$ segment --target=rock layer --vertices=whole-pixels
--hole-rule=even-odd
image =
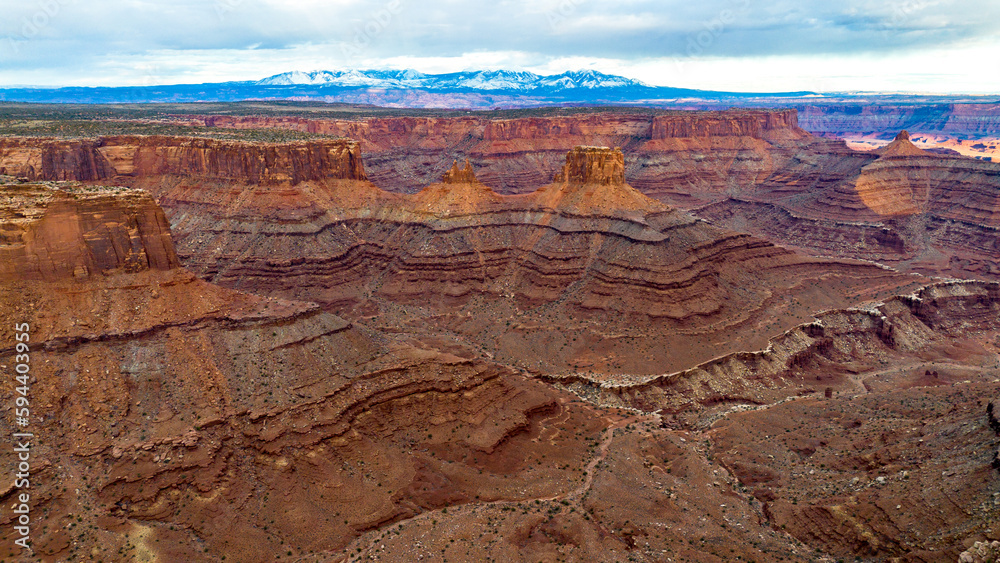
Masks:
[[[43,518],[33,545],[40,560],[257,561],[281,557],[309,560],[577,560],[814,561],[840,557],[953,559],[974,540],[995,540],[997,473],[988,467],[997,442],[982,406],[995,398],[1000,287],[987,283],[950,283],[887,299],[923,280],[854,261],[810,259],[745,234],[718,229],[652,199],[625,183],[629,168],[620,151],[592,147],[571,151],[562,177],[529,193],[503,197],[480,182],[468,163],[412,197],[381,191],[357,173],[311,176],[309,159],[290,158],[273,173],[256,158],[190,165],[189,139],[167,141],[163,166],[132,156],[111,165],[116,182],[149,190],[167,208],[184,262],[204,277],[270,297],[219,288],[151,255],[171,255],[168,232],[148,236],[146,225],[163,223],[148,198],[131,190],[72,186],[6,188],[0,233],[12,259],[0,290],[0,364],[14,363],[14,324],[31,325],[33,430],[45,437],[33,451],[32,513]],[[75,241],[56,263],[99,249],[101,267],[80,278],[64,266],[35,277],[25,258],[64,239]],[[784,188],[796,190],[795,177],[840,187],[830,163],[858,161],[829,154],[796,161]],[[49,216],[87,226],[72,236],[45,226]],[[7,513],[0,547],[14,554],[12,516]],[[294,153],[290,145],[253,147],[249,155]],[[886,248],[901,239],[868,225]],[[13,505],[15,488],[5,488],[0,500]],[[8,466],[17,461],[9,448],[0,458]],[[308,298],[323,306],[273,297]]]
[[[866,258],[914,272],[992,280],[1000,278],[999,248],[996,235],[1000,164],[933,154],[914,147],[904,133],[877,153],[856,153],[838,164],[823,165],[828,158],[818,154],[782,177],[774,177],[752,193],[743,193],[699,209],[697,214],[725,226],[754,233],[821,255]]]
[[[51,281],[71,277],[86,277],[94,273],[113,271],[137,272],[148,269],[165,270],[178,267],[179,261],[170,238],[169,225],[162,211],[147,193],[139,190],[78,187],[57,190],[39,185],[24,184],[0,187],[0,219],[4,227],[0,234],[0,278],[6,279]]]
[[[213,286],[177,268],[106,269],[84,278],[63,274],[39,280],[4,277],[0,297],[5,322],[0,325],[0,362],[9,366],[16,358],[14,324],[27,324],[30,329],[32,417],[28,429],[45,439],[31,445],[32,560],[258,561],[281,556],[335,561],[364,552],[408,562],[439,553],[476,558],[469,549],[521,559],[555,557],[569,549],[586,560],[608,561],[676,549],[698,559],[728,552],[759,558],[771,552],[804,562],[812,551],[793,548],[785,537],[759,522],[753,507],[739,508],[748,529],[732,535],[724,525],[704,525],[694,519],[729,497],[699,492],[714,470],[692,447],[661,429],[655,435],[634,431],[622,414],[592,406],[502,366],[395,341],[304,303],[255,296]],[[53,203],[82,191],[108,214],[129,213],[142,197],[129,190],[71,186],[9,188],[0,227],[5,234],[22,228],[21,211],[39,221],[59,212]],[[619,503],[623,484],[641,478],[646,467],[637,461],[651,449],[687,464],[688,478],[674,483],[687,500],[682,510],[665,491],[647,491],[639,503]],[[711,545],[688,546],[685,533],[651,534],[664,517],[698,529],[715,540]],[[3,550],[18,555],[11,512],[1,517]],[[1,501],[14,504],[19,491],[10,485],[0,492]],[[484,538],[495,529],[495,518],[508,529],[503,538]],[[473,524],[483,532],[474,543],[464,539]],[[3,463],[17,463],[16,452],[0,453]],[[3,419],[0,428],[14,433],[10,419]],[[384,534],[391,527],[400,545]],[[43,228],[38,237],[56,236]],[[426,539],[406,541],[414,533]]]
[[[351,138],[360,141],[372,181],[389,191],[412,191],[433,182],[437,173],[457,158],[469,158],[478,171],[479,179],[501,194],[526,193],[549,181],[561,169],[566,151],[576,146],[618,146],[631,156],[626,171],[636,188],[669,202],[690,199],[692,190],[720,193],[735,183],[756,183],[789,156],[787,148],[809,140],[809,135],[798,126],[796,110],[732,110],[707,112],[610,113],[504,119],[482,117],[372,118],[354,121],[285,117],[183,116],[184,124],[200,123],[208,127],[250,129],[270,127]]]
[[[274,184],[326,179],[366,180],[358,145],[349,141],[318,141],[270,145],[203,139],[151,136],[116,136],[90,140],[69,141],[50,139],[0,139],[0,174],[23,177],[29,180],[56,180],[95,181],[110,180],[118,176],[134,177],[169,176],[211,178],[247,184]]]
[[[646,196],[624,182],[623,153],[609,148],[581,147],[564,156],[565,171],[560,180],[523,195],[501,196],[472,178],[470,169],[452,170],[443,182],[412,196],[387,193],[364,181],[312,181],[266,189],[256,186],[238,190],[217,181],[194,182],[146,176],[132,183],[151,191],[171,215],[184,262],[201,275],[225,286],[321,303],[333,312],[395,331],[423,332],[430,327],[440,337],[493,350],[524,368],[561,371],[583,369],[648,373],[672,369],[711,357],[712,353],[765,342],[765,335],[785,329],[825,308],[835,308],[918,285],[917,280],[865,264],[811,260],[745,235],[717,230]],[[720,347],[704,347],[712,339]]]
[[[469,158],[477,168],[479,179],[501,193],[527,193],[559,172],[563,152],[575,145],[620,146],[629,157],[625,171],[632,185],[644,193],[735,230],[746,231],[814,254],[874,260],[913,272],[1000,280],[992,212],[997,180],[996,164],[919,151],[904,138],[893,145],[905,147],[905,154],[860,153],[848,149],[843,142],[812,137],[800,128],[795,110],[747,111],[734,110],[719,112],[608,113],[510,119],[454,118],[384,118],[350,121],[241,117],[188,117],[192,122],[221,127],[279,127],[360,138],[376,183],[392,191],[406,191],[430,182],[429,171],[440,170],[455,158]],[[936,129],[952,127],[955,131],[988,126],[990,107],[976,108],[961,104],[944,109]],[[919,110],[900,107],[900,119],[865,123],[865,132],[905,124],[922,128]],[[879,112],[860,108],[839,117],[872,121]],[[804,119],[815,129],[817,112],[827,111],[810,106]]]

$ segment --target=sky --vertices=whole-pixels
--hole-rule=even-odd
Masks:
[[[0,86],[103,86],[171,84],[253,80],[292,70],[413,69],[427,73],[490,69],[528,70],[542,75],[586,68],[633,78],[655,85],[717,90],[767,92],[811,90],[821,92],[861,91],[1000,94],[1000,0],[500,0],[491,3],[437,0],[0,0]]]

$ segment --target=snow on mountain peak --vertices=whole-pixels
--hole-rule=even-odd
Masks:
[[[481,70],[442,74],[424,74],[411,69],[398,70],[294,71],[275,75],[258,81],[259,86],[288,86],[299,85],[345,87],[364,87],[394,89],[416,88],[439,90],[476,90],[513,91],[583,89],[634,87],[647,87],[643,82],[619,76],[606,74],[592,70],[569,71],[556,75],[544,76],[525,71],[497,70]]]

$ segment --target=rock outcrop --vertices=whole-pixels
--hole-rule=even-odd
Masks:
[[[359,138],[374,182],[390,191],[406,191],[434,182],[434,175],[460,156],[475,164],[478,178],[498,193],[526,193],[548,182],[563,167],[565,151],[577,145],[618,146],[631,157],[625,162],[625,173],[634,188],[667,204],[689,210],[724,227],[752,233],[814,254],[871,260],[920,273],[999,280],[994,212],[998,164],[922,151],[902,137],[880,151],[867,153],[850,150],[843,142],[813,137],[800,128],[796,110],[730,110],[706,112],[614,112],[498,119],[471,116],[422,118],[377,118],[349,121],[290,118],[186,116],[184,122],[234,128],[279,127]],[[864,131],[930,123],[956,131],[987,127],[991,108],[961,104],[937,109],[899,108],[900,119],[884,119],[865,108],[840,107],[829,114],[862,121]],[[810,128],[825,109],[799,109]]]
[[[600,402],[668,414],[681,415],[700,406],[771,403],[781,398],[773,393],[798,393],[802,384],[821,391],[823,386],[843,391],[856,385],[851,376],[858,371],[855,362],[876,363],[898,362],[918,350],[932,348],[940,339],[957,338],[970,332],[989,334],[1000,316],[1000,284],[987,282],[952,282],[928,286],[909,296],[892,298],[869,310],[851,309],[822,312],[813,322],[798,326],[771,339],[763,351],[728,354],[684,371],[652,377],[641,383],[599,383],[600,378],[590,379],[576,375],[557,380],[579,387],[582,393],[596,396]],[[818,374],[815,379],[802,377],[812,371]]]
[[[849,103],[833,104],[812,103],[798,108],[800,121],[805,129],[815,133],[839,135],[850,133],[890,132],[902,130],[934,132],[952,135],[1000,135],[1000,104],[992,103],[978,104],[972,103],[950,104],[928,104],[910,103],[897,105],[885,104],[853,104]]]
[[[564,154],[565,178],[523,195],[503,196],[475,180],[470,169],[453,167],[446,180],[411,196],[387,193],[361,180],[321,180],[271,186],[230,184],[214,179],[175,180],[170,176],[118,177],[121,181],[149,190],[168,212],[183,262],[204,278],[232,288],[320,303],[334,313],[396,331],[410,332],[432,326],[457,342],[495,350],[498,356],[532,370],[657,373],[697,363],[718,353],[764,343],[767,336],[808,319],[816,312],[916,287],[919,280],[865,264],[811,260],[752,237],[713,228],[646,196],[623,181],[627,168],[621,150],[587,147]],[[632,353],[637,345],[649,351],[641,355]],[[718,346],[702,345],[711,338]]]
[[[696,112],[653,112],[638,110],[627,113],[608,112],[504,119],[472,116],[368,118],[355,121],[293,117],[182,116],[184,124],[203,124],[207,127],[250,129],[273,127],[356,139],[361,145],[371,179],[384,190],[404,192],[435,182],[435,175],[458,157],[470,159],[476,167],[479,179],[501,194],[527,193],[548,182],[562,168],[565,152],[576,146],[619,146],[630,156],[626,171],[634,187],[670,203],[699,197],[700,192],[719,194],[734,185],[756,184],[789,157],[788,148],[812,142],[808,133],[798,127],[796,110],[739,110]]]
[[[0,173],[35,180],[105,181],[120,177],[174,176],[217,179],[248,184],[295,184],[308,180],[336,179],[347,180],[366,180],[358,144],[348,141],[315,141],[265,145],[261,144],[205,139],[153,136],[116,136],[90,140],[70,141],[50,139],[0,139]]]
[[[442,182],[446,184],[459,184],[466,183],[471,184],[480,183],[476,177],[473,169],[467,158],[462,168],[460,169],[457,161],[454,162],[452,168],[443,175]]]
[[[991,563],[1000,560],[1000,541],[984,542],[977,541],[968,549],[959,555],[958,563]]]
[[[621,185],[625,183],[624,155],[618,147],[611,151],[606,147],[578,146],[569,152],[566,158],[566,162],[559,174],[555,176],[555,181],[576,184]]]
[[[651,139],[682,138],[730,137],[748,137],[756,139],[766,139],[778,136],[797,138],[806,138],[804,132],[799,128],[797,110],[740,111],[734,110],[729,112],[712,112],[680,113],[656,116],[653,120],[651,130]]]
[[[891,144],[874,153],[856,153],[834,158],[836,153],[810,154],[791,170],[772,177],[752,193],[741,193],[697,210],[700,216],[728,227],[753,233],[818,254],[869,259],[915,272],[992,280],[1000,279],[1000,245],[997,241],[1000,164],[934,154],[915,147],[903,131]]]
[[[33,558],[44,560],[206,560],[260,561],[280,552],[337,551],[368,529],[474,499],[513,500],[566,493],[570,466],[583,466],[589,454],[583,442],[527,452],[541,421],[555,413],[566,420],[564,432],[598,438],[603,424],[589,406],[562,407],[568,396],[500,366],[401,343],[352,324],[311,304],[247,294],[210,285],[177,266],[163,216],[147,194],[129,189],[21,184],[3,187],[0,226],[4,268],[0,272],[0,363],[29,362],[15,341],[30,347],[32,416],[27,429],[5,418],[0,425],[7,432],[30,430],[46,440],[31,445],[31,510],[41,523],[32,533]],[[6,553],[20,553],[9,510],[0,520],[6,531],[0,538]],[[86,254],[96,267],[84,277],[62,263]],[[33,262],[25,248],[62,250],[58,257]],[[161,222],[162,233],[146,233],[163,251],[134,231],[146,229],[150,217]],[[17,502],[19,492],[12,484],[0,491],[3,502]],[[17,463],[17,453],[0,454],[3,463]],[[30,331],[30,339],[15,338],[15,330]],[[542,459],[554,465],[536,470]]]
[[[21,184],[0,189],[0,365],[18,363],[14,326],[30,325],[32,430],[32,473],[33,557],[42,560],[260,561],[280,557],[308,560],[578,560],[807,561],[852,557],[954,560],[973,539],[995,539],[997,475],[988,467],[997,436],[983,420],[983,404],[995,399],[1000,286],[983,282],[937,284],[858,261],[810,258],[744,233],[719,229],[630,187],[633,153],[590,144],[562,153],[560,178],[520,195],[500,195],[458,163],[414,196],[383,191],[365,178],[356,144],[334,142],[263,144],[165,138],[162,150],[132,136],[127,143],[34,141],[51,149],[48,168],[22,155],[34,151],[29,140],[3,139],[5,167],[87,179],[84,184]],[[854,157],[822,140],[792,158],[789,123],[777,118],[772,129],[758,120],[760,135],[649,139],[695,163],[697,154],[771,156],[741,170],[785,170],[765,185],[817,208],[829,200],[803,198],[812,188],[868,211],[842,178],[860,163],[931,158],[920,155]],[[882,247],[907,249],[907,233],[874,223],[863,225]],[[12,513],[0,515],[0,550],[17,555]],[[458,137],[458,128],[413,118],[402,126]],[[708,132],[744,131],[751,121],[722,125],[703,115]],[[0,502],[14,505],[17,488],[0,489]],[[13,467],[17,454],[8,447],[0,462]],[[0,419],[0,432],[16,432],[10,417]],[[104,177],[130,188],[104,188]],[[136,187],[153,194],[165,213]]]
[[[180,266],[170,236],[169,225],[162,211],[145,191],[120,188],[96,188],[85,186],[74,186],[56,189],[40,184],[0,185],[0,221],[3,227],[0,231],[0,279],[37,280],[51,281],[75,277],[81,278],[113,271],[136,272],[149,269],[168,270]]]
[[[704,430],[713,454],[763,506],[764,517],[774,525],[837,557],[858,554],[879,557],[925,554],[928,559],[956,558],[960,549],[954,538],[970,536],[970,530],[992,537],[1000,504],[994,495],[999,476],[985,472],[996,445],[995,434],[983,428],[981,403],[995,393],[995,328],[1000,320],[1000,284],[979,282],[958,282],[933,285],[910,296],[893,298],[872,309],[831,311],[774,339],[761,352],[732,354],[681,372],[654,377],[639,383],[582,376],[547,377],[600,405],[627,407],[660,415],[664,427]]]

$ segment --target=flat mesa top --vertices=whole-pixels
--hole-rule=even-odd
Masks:
[[[56,198],[63,198],[75,200],[95,199],[110,196],[120,197],[125,196],[132,196],[149,197],[143,190],[124,187],[53,183],[46,182],[40,183],[19,183],[0,176],[0,212],[10,212],[21,218],[31,215],[31,209],[43,208]]]

